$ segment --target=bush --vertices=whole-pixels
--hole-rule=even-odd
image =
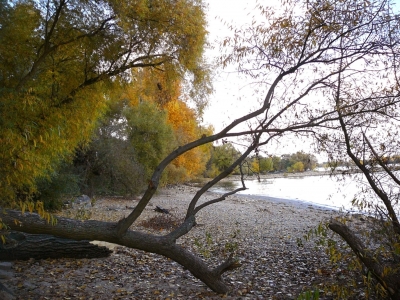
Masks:
[[[43,201],[45,209],[50,210],[58,210],[62,208],[64,200],[68,197],[73,196],[79,195],[80,191],[80,179],[77,175],[72,173],[68,168],[64,168],[59,171],[54,173],[48,178],[42,178],[37,181],[37,192],[33,195],[34,200],[38,200]]]
[[[74,163],[75,171],[82,179],[81,192],[90,196],[97,194],[110,195],[135,195],[139,193],[144,189],[146,182],[146,176],[145,171],[142,165],[138,163],[135,157],[135,151],[128,141],[116,138],[100,137],[91,143],[89,150],[83,153],[78,154]]]

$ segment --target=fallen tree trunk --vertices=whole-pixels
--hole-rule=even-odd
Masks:
[[[212,269],[198,256],[176,243],[176,239],[192,228],[195,222],[194,217],[186,220],[181,226],[181,230],[175,234],[170,234],[165,236],[161,236],[129,230],[123,235],[119,234],[118,229],[118,223],[92,220],[84,221],[62,218],[57,218],[57,223],[53,225],[48,224],[46,220],[42,219],[38,214],[22,213],[20,211],[6,210],[0,210],[0,218],[13,230],[36,234],[47,234],[69,239],[80,240],[96,240],[103,241],[162,255],[175,261],[188,270],[196,277],[202,281],[214,291],[220,294],[224,294],[228,292],[229,288],[221,277],[223,273],[239,266],[232,256],[220,265]]]
[[[0,260],[4,261],[21,260],[26,260],[32,258],[36,259],[59,258],[96,258],[107,257],[113,252],[107,248],[95,245],[86,240],[77,241],[72,239],[58,238],[54,236],[41,234],[29,234],[20,232],[12,231],[7,236],[8,243],[4,245],[0,243]]]

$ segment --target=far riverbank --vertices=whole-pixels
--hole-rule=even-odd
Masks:
[[[345,171],[310,171],[298,173],[270,173],[258,176],[244,176],[246,189],[237,194],[259,197],[264,198],[281,199],[301,205],[312,205],[336,210],[343,209],[347,211],[358,211],[351,203],[354,198],[363,197],[362,188],[365,187],[365,180],[360,172],[351,172]],[[241,187],[240,176],[232,175],[223,180],[210,189],[211,192],[224,193]],[[343,172],[347,175],[342,177]]]
[[[311,176],[331,176],[344,175],[360,173],[360,170],[334,170],[336,171],[329,170],[324,171],[307,171],[294,173],[284,172],[276,172],[264,174],[260,174],[259,177],[261,179],[287,178],[299,178]],[[240,181],[241,177],[240,175],[230,175],[221,181]],[[257,173],[252,175],[245,175],[245,179],[249,180],[258,179]]]

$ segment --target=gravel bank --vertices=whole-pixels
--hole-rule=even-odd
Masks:
[[[228,255],[229,250],[235,250],[242,266],[234,271],[226,274],[226,280],[232,290],[230,294],[222,297],[226,299],[296,299],[300,292],[317,287],[321,289],[323,283],[340,280],[347,281],[346,272],[332,271],[325,249],[316,248],[315,243],[308,242],[299,247],[298,240],[321,222],[337,215],[336,211],[305,205],[298,205],[294,202],[260,200],[254,197],[232,196],[226,200],[206,208],[199,213],[197,220],[198,225],[186,236],[177,241],[203,255],[210,264],[216,264]],[[114,249],[114,253],[107,259],[77,260],[66,259],[16,262],[13,264],[14,276],[3,280],[4,284],[15,292],[16,299],[194,299],[219,299],[222,295],[216,295],[201,282],[174,262],[159,256],[113,245],[107,245]],[[170,210],[171,215],[179,219],[184,216],[187,205],[196,191],[195,187],[183,186],[176,186],[164,189],[153,199],[134,227],[143,230],[149,230],[142,226],[143,222],[161,214],[154,211],[155,205]],[[98,199],[90,211],[92,219],[116,220],[129,213],[129,209],[136,204],[137,200],[122,198]],[[207,192],[205,199],[212,199],[219,195]],[[76,210],[64,211],[64,215],[74,216]],[[320,299],[332,299],[329,295],[321,293]],[[152,231],[163,235],[163,230]],[[362,295],[358,293],[357,299],[362,299]]]

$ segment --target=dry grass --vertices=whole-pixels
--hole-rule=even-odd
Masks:
[[[140,223],[141,226],[155,230],[171,230],[175,228],[181,224],[183,220],[180,219],[172,215],[168,214],[159,214],[149,219],[145,220]]]

